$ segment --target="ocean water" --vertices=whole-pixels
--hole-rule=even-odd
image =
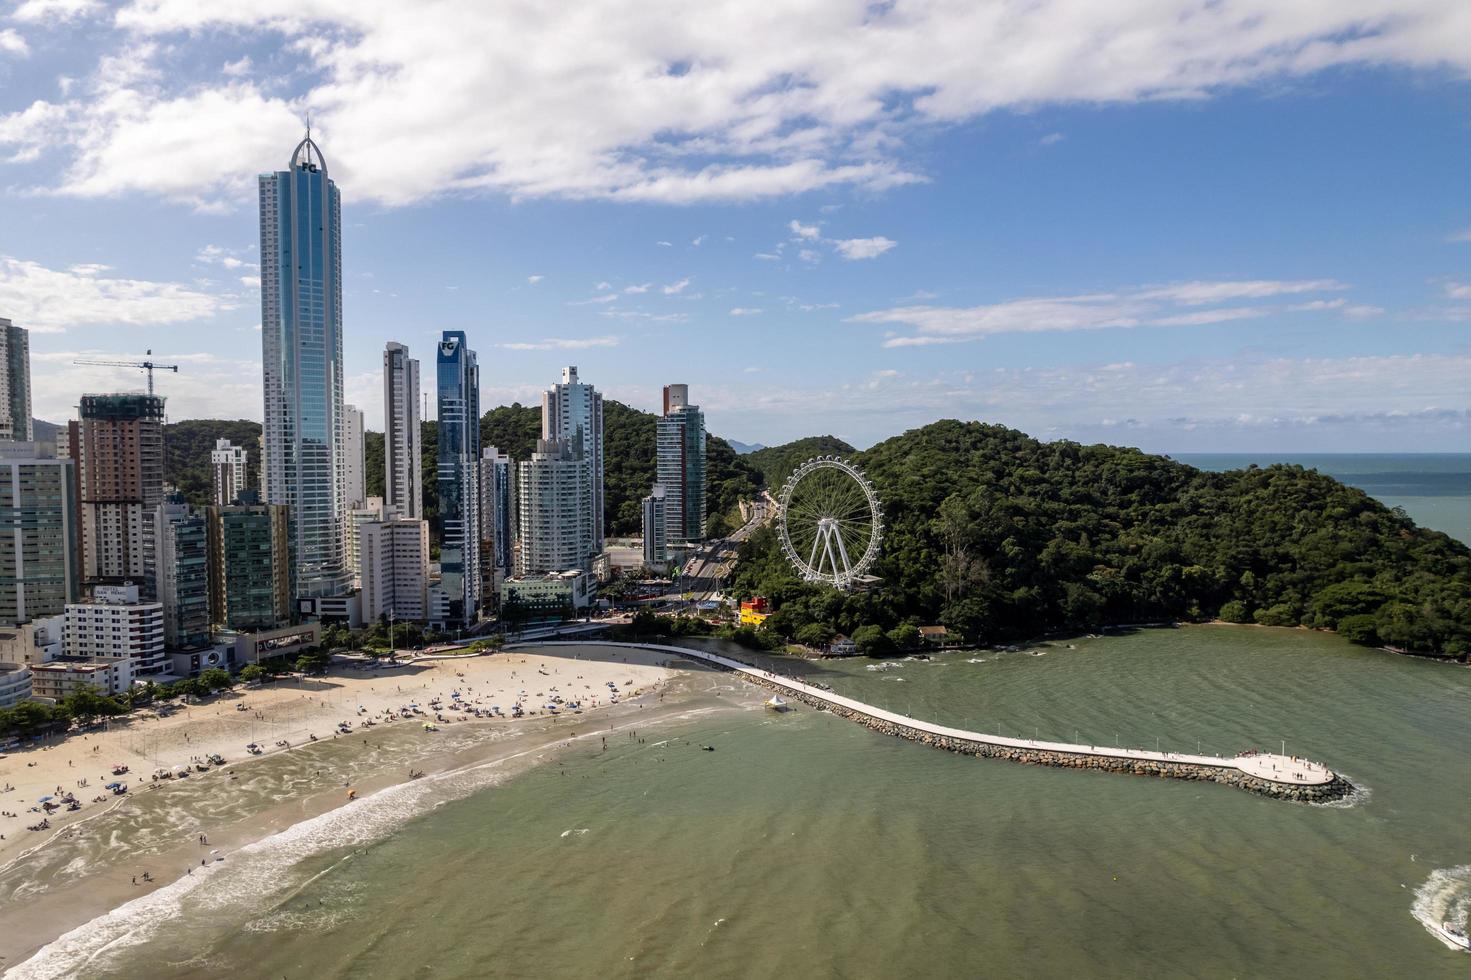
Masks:
[[[1173,456],[1178,460],[1201,469],[1216,471],[1240,468],[1253,464],[1263,466],[1279,463],[1295,464],[1314,469],[1363,490],[1392,507],[1401,506],[1419,525],[1444,532],[1471,545],[1471,454],[1182,454]]]
[[[1330,635],[1256,628],[1192,627],[1047,644],[1024,652],[948,653],[934,660],[796,665],[842,692],[919,716],[1006,733],[1207,752],[1276,747],[1326,761],[1361,787],[1347,804],[1317,807],[1268,800],[1223,786],[1034,767],[957,756],[883,736],[820,711],[764,712],[759,693],[724,675],[699,672],[680,682],[679,710],[621,720],[604,745],[593,731],[520,771],[466,769],[383,791],[251,845],[208,873],[133,902],[72,932],[11,973],[15,977],[589,977],[1182,977],[1466,977],[1471,962],[1430,935],[1424,922],[1463,915],[1470,901],[1471,669],[1357,648]]]

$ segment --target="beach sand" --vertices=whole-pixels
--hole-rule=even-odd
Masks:
[[[635,650],[617,651],[617,659],[574,659],[588,653],[581,647],[413,662],[397,669],[360,671],[337,666],[325,677],[276,681],[252,690],[239,688],[191,707],[176,701],[177,710],[163,717],[148,710],[93,731],[10,752],[0,763],[0,809],[16,816],[0,818],[0,870],[22,852],[126,800],[103,788],[112,781],[123,781],[132,795],[158,785],[149,778],[158,768],[176,769],[218,752],[230,764],[251,758],[244,746],[255,741],[268,755],[304,746],[313,734],[320,740],[362,739],[397,728],[422,729],[426,721],[446,730],[461,724],[514,725],[546,716],[544,706],[555,693],[591,712],[612,702],[611,681],[623,699],[654,691],[671,676],[660,655]],[[32,810],[43,796],[69,793],[83,804],[79,812],[55,811],[48,831],[27,831],[45,815]],[[498,704],[507,718],[477,721],[472,713],[448,710],[456,690],[464,702],[484,710]],[[387,722],[384,715],[415,702],[426,714]],[[519,696],[528,715],[520,722],[508,717]],[[190,774],[190,780],[218,779],[214,772]],[[352,734],[338,734],[338,722],[351,723]],[[112,775],[113,765],[129,766],[126,775]],[[437,697],[442,703],[437,711],[428,704]],[[587,716],[563,713],[569,719]]]

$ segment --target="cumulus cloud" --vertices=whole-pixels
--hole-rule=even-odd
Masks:
[[[29,45],[23,36],[15,30],[7,28],[0,31],[0,53],[11,55],[23,58],[29,54]]]
[[[43,24],[70,21],[82,16],[99,12],[103,8],[99,0],[25,0],[16,7],[11,17],[18,22]]]
[[[233,301],[176,283],[115,278],[102,275],[110,267],[98,264],[77,264],[65,270],[53,270],[34,262],[0,255],[0,307],[15,324],[39,332],[60,332],[74,326],[120,324],[134,326],[148,326],[187,322],[234,308]]]
[[[788,226],[792,234],[801,239],[815,239],[819,237],[820,233],[820,226],[816,224],[810,225],[804,225],[794,218]]]
[[[898,243],[883,236],[840,240],[834,240],[833,245],[845,260],[859,260],[876,258],[895,247]]]
[[[1311,302],[1280,307],[1234,306],[1199,307],[1236,300],[1265,298],[1348,288],[1334,279],[1296,280],[1197,281],[1136,288],[1115,292],[1047,298],[1026,298],[971,307],[901,306],[848,317],[849,323],[898,324],[913,327],[914,335],[889,335],[882,346],[897,348],[961,342],[995,334],[1061,332],[1115,328],[1193,326],[1259,318],[1279,312],[1314,310],[1339,310],[1350,316],[1348,305],[1335,301]],[[1352,307],[1355,316],[1381,312],[1372,307]]]
[[[1377,446],[1411,446],[1428,449],[1460,446],[1471,433],[1471,401],[1463,380],[1471,370],[1471,354],[1438,354],[1328,358],[1251,357],[1236,359],[1198,359],[1164,364],[1123,362],[1061,366],[943,371],[932,376],[880,371],[832,385],[752,388],[748,386],[702,387],[702,406],[729,428],[762,433],[763,438],[796,438],[800,431],[835,431],[858,443],[939,418],[977,419],[1012,425],[1039,437],[1099,440],[1173,448],[1186,444],[1263,449],[1280,432],[1288,443],[1363,449],[1366,436]]]
[[[537,341],[500,343],[495,346],[502,349],[518,351],[567,350],[614,347],[619,345],[621,339],[612,335],[599,337],[570,339],[562,338],[549,338]]]

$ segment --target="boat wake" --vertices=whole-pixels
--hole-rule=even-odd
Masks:
[[[1462,950],[1466,947],[1457,944],[1444,934],[1443,926],[1448,923],[1465,933],[1471,914],[1471,864],[1434,870],[1423,885],[1416,891],[1410,914],[1448,948]]]

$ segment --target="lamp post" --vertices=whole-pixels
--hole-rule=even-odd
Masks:
[[[395,610],[391,607],[389,611],[390,625],[390,661],[394,660],[395,652]]]

